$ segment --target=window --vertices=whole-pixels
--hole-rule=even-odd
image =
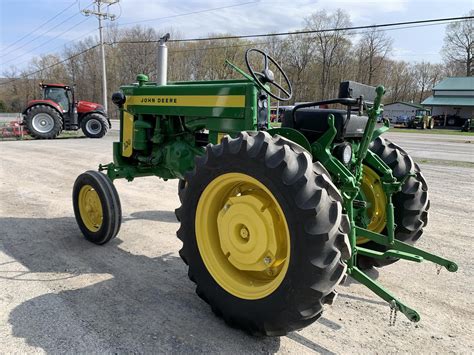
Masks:
[[[69,99],[65,89],[61,88],[53,87],[46,87],[44,93],[44,99],[49,100],[51,100],[59,104],[64,112],[67,112],[69,109]]]

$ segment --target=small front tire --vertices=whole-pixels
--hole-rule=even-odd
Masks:
[[[121,207],[118,194],[113,184],[108,177],[101,173],[96,171],[88,171],[78,176],[76,180],[73,189],[73,204],[75,217],[80,229],[87,240],[99,245],[105,244],[117,235],[119,231],[121,223]]]

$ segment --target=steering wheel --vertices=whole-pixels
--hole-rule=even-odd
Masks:
[[[260,87],[263,90],[269,95],[275,99],[281,101],[286,101],[291,99],[292,95],[292,89],[291,84],[286,74],[281,67],[273,58],[263,51],[255,48],[251,48],[246,51],[245,56],[245,61],[248,69],[251,75],[255,81]],[[255,71],[250,64],[249,60],[249,56],[251,52],[256,52],[264,56],[264,69],[260,72]],[[273,63],[282,75],[288,85],[288,90],[284,89],[281,85],[276,82],[274,73],[269,69],[269,62]],[[265,85],[269,84],[274,86],[282,92],[283,92],[285,96],[278,96],[270,91]]]

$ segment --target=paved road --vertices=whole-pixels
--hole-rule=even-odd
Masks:
[[[472,323],[474,316],[474,262],[472,256],[473,168],[430,164],[421,165],[431,191],[430,223],[418,245],[457,261],[461,268],[455,275],[444,271],[438,276],[433,264],[400,262],[370,274],[421,313],[422,321],[416,325],[409,322],[399,313],[395,327],[388,327],[390,308],[366,288],[352,281],[338,288],[339,297],[334,306],[326,308],[323,318],[309,327],[281,338],[255,338],[228,327],[194,294],[194,285],[188,280],[186,267],[177,254],[181,244],[174,234],[179,227],[173,212],[179,204],[176,192],[176,181],[163,181],[152,177],[136,179],[133,183],[116,181],[123,209],[123,223],[118,237],[105,246],[99,247],[86,242],[81,235],[74,218],[71,203],[71,188],[78,174],[111,160],[112,142],[118,134],[113,133],[102,140],[77,138],[37,141],[0,142],[1,159],[0,164],[0,350],[6,353],[44,352],[55,353],[156,353],[160,352],[183,353],[373,353],[417,352],[428,353],[471,353],[474,346]],[[405,135],[408,145],[417,143],[410,140],[411,135]],[[446,184],[447,180],[454,178],[457,184]]]
[[[447,160],[474,163],[474,136],[447,135],[439,134],[403,133],[395,133],[387,132],[384,136],[401,146],[415,159],[426,159]]]

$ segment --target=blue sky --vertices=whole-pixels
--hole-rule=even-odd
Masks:
[[[231,5],[247,3],[241,6],[160,20],[148,21],[141,23],[158,29],[169,28],[177,29],[186,37],[205,36],[209,33],[220,33],[247,34],[290,31],[301,28],[304,17],[323,8],[329,11],[339,8],[349,9],[353,25],[368,25],[382,23],[434,18],[462,16],[474,8],[474,0],[363,0],[359,1],[341,0],[321,0],[317,1],[297,0],[278,1],[262,0],[215,0],[207,1],[185,0],[120,0],[120,6],[114,5],[110,11],[122,15],[116,22],[125,28],[128,22],[141,21]],[[60,52],[64,45],[76,39],[89,35],[97,35],[97,20],[93,17],[86,18],[79,13],[79,9],[89,6],[92,0],[0,0],[0,74],[12,64],[22,68],[35,55]],[[443,42],[445,25],[431,26],[390,31],[387,32],[394,40],[391,57],[408,61],[427,60],[433,62],[441,62],[440,52]],[[44,22],[68,7],[72,5],[67,11],[31,35],[12,46],[12,43],[34,30]]]

